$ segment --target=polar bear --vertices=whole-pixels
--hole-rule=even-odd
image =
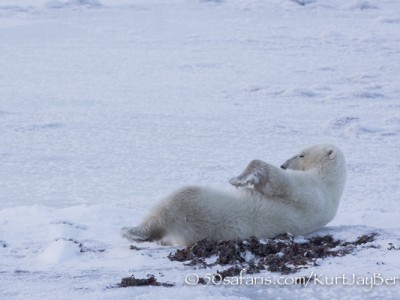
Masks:
[[[289,232],[295,235],[303,235],[319,229],[332,220],[336,213],[346,180],[346,168],[344,155],[340,149],[333,145],[327,144],[319,144],[307,148],[288,160],[279,168],[259,160],[252,161],[240,175],[231,179],[230,183],[234,186],[240,188],[229,192],[216,190],[206,187],[190,186],[184,187],[175,192],[156,205],[138,227],[122,227],[122,235],[130,241],[159,241],[163,244],[170,245],[186,245],[205,239],[214,241],[223,240],[243,239],[252,236],[260,238],[271,238],[283,233]]]

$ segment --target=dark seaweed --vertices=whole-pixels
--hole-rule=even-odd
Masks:
[[[356,247],[370,243],[375,240],[376,232],[371,234],[360,236],[353,242],[345,242],[340,240],[336,240],[330,235],[313,237],[300,242],[296,242],[291,234],[286,234],[280,235],[273,239],[264,240],[260,240],[254,237],[245,240],[212,242],[204,240],[175,251],[169,254],[168,258],[172,261],[186,262],[184,265],[203,268],[219,265],[224,266],[231,266],[223,271],[217,271],[217,278],[224,279],[225,277],[236,276],[243,270],[248,274],[258,273],[264,270],[286,274],[295,273],[301,269],[317,265],[317,260],[329,257],[341,257],[353,252]],[[205,259],[215,256],[212,263],[206,263]],[[201,277],[199,283],[206,282]],[[252,258],[246,260],[246,257]]]
[[[359,246],[364,247],[376,247],[373,245],[365,245],[374,241],[377,234],[373,233],[359,236],[354,242],[346,242],[334,239],[331,235],[317,236],[302,240],[301,242],[297,242],[291,234],[283,234],[271,239],[259,239],[252,237],[242,240],[212,242],[208,240],[203,240],[182,249],[178,249],[167,256],[172,261],[182,262],[187,266],[195,268],[204,268],[216,266],[227,266],[226,269],[217,272],[214,278],[217,281],[222,280],[227,277],[237,276],[242,272],[249,274],[259,273],[266,270],[283,274],[289,274],[297,272],[301,269],[313,266],[317,266],[317,260],[329,257],[341,257],[351,253]],[[158,286],[171,287],[175,284],[158,282],[154,275],[150,274],[145,278],[135,278],[133,275],[122,279],[118,287],[143,286]],[[305,277],[297,279],[296,283],[303,284],[309,279]],[[205,278],[200,277],[197,284],[207,284]],[[391,244],[389,250],[399,250]],[[131,250],[142,250],[135,246],[131,246]],[[206,259],[212,260],[207,264]]]
[[[156,286],[171,287],[175,285],[171,283],[158,282],[154,275],[148,273],[147,278],[135,278],[133,275],[129,277],[122,278],[121,283],[117,285],[119,286],[117,287],[129,287],[136,286],[134,287],[141,286]]]

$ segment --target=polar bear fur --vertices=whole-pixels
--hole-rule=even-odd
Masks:
[[[206,187],[190,186],[181,188],[159,203],[148,215],[138,227],[122,227],[122,235],[132,241],[159,241],[164,244],[185,245],[205,239],[214,241],[221,240],[243,239],[252,236],[263,238],[271,238],[283,233],[289,232],[295,235],[303,235],[321,228],[333,219],[336,213],[346,180],[346,170],[344,154],[335,146],[327,144],[321,144],[306,148],[297,155],[289,159],[279,168],[258,160],[252,161],[240,175],[231,179],[229,183],[240,188],[230,192],[220,191]]]

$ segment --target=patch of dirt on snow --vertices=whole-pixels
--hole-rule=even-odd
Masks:
[[[158,282],[154,275],[148,273],[147,278],[143,278],[139,279],[134,277],[133,275],[129,277],[122,278],[121,283],[117,285],[119,286],[117,287],[122,287],[143,286],[156,286],[171,287],[175,285],[171,283]]]
[[[313,237],[308,239],[304,239],[298,242],[291,235],[287,234],[280,235],[273,239],[258,239],[254,237],[245,240],[212,242],[205,240],[175,251],[169,254],[168,258],[172,261],[186,262],[184,265],[203,268],[219,265],[223,266],[227,265],[231,266],[223,271],[217,271],[221,280],[227,277],[239,275],[241,270],[245,270],[247,274],[259,273],[263,270],[285,274],[295,273],[301,269],[317,265],[317,260],[329,257],[340,257],[348,254],[354,251],[357,247],[374,241],[376,233],[360,236],[355,242],[345,242],[340,240],[336,240],[330,235]],[[206,263],[207,258],[209,262],[211,257],[216,257],[212,263]],[[372,244],[367,247],[374,247]],[[200,279],[200,283],[205,281]]]
[[[317,266],[317,260],[329,257],[341,257],[351,253],[359,246],[368,247],[376,247],[373,245],[363,245],[373,242],[377,234],[373,233],[366,235],[362,235],[352,242],[345,242],[341,240],[336,240],[330,235],[312,237],[307,239],[296,240],[291,234],[283,234],[271,239],[259,239],[252,237],[243,240],[223,241],[215,242],[204,240],[177,250],[169,254],[168,258],[172,261],[184,262],[184,266],[190,266],[194,268],[203,268],[212,267],[217,265],[224,266],[228,267],[221,271],[217,271],[217,279],[222,280],[227,277],[238,276],[243,270],[248,274],[259,273],[264,270],[280,273],[284,275],[294,273],[303,268],[307,268],[310,266]],[[158,282],[154,275],[148,273],[147,278],[138,279],[133,276],[123,278],[117,287],[143,286],[162,286],[171,287],[175,284]],[[206,280],[200,276],[198,284],[205,284]],[[131,250],[142,250],[135,246],[131,246]]]

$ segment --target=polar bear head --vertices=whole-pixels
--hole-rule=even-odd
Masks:
[[[281,167],[286,172],[294,173],[298,176],[309,178],[310,175],[315,179],[314,184],[318,184],[318,181],[326,188],[326,192],[333,201],[332,203],[338,204],[345,187],[346,177],[346,164],[344,155],[338,147],[330,144],[321,144],[312,146],[305,149],[295,156],[286,161]],[[337,212],[335,208],[333,211]]]
[[[281,167],[283,169],[287,169],[303,171],[316,170],[320,173],[332,174],[338,172],[343,173],[342,177],[345,176],[345,161],[344,156],[341,150],[335,146],[330,144],[319,144],[308,147],[302,151],[298,154],[286,161]]]

